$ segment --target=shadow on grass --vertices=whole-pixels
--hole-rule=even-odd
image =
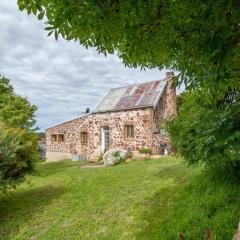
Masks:
[[[155,177],[159,178],[167,184],[163,184],[159,190],[152,196],[144,200],[145,210],[140,218],[140,224],[144,224],[138,229],[142,229],[135,234],[136,239],[157,239],[161,240],[174,239],[178,239],[178,234],[172,238],[168,236],[169,225],[173,225],[173,214],[175,202],[179,200],[179,194],[189,183],[191,177],[184,173],[186,170],[186,166],[179,164],[171,166],[167,165],[156,173]]]
[[[174,167],[169,175],[161,171],[158,175],[164,178],[168,176],[173,176],[175,184],[160,189],[151,197],[145,199],[146,208],[141,217],[141,224],[139,232],[135,234],[136,239],[158,239],[162,240],[179,239],[179,234],[183,233],[185,239],[203,239],[208,229],[211,229],[212,237],[220,240],[231,239],[235,231],[240,220],[240,187],[237,185],[215,181],[213,181],[202,173],[195,176],[190,176],[183,178],[176,172]]]
[[[62,161],[46,163],[43,163],[39,164],[38,168],[40,175],[44,176],[48,176],[60,173],[64,173],[67,171],[72,170],[70,169],[74,170],[74,167],[79,168],[85,163],[87,162],[85,161],[74,161],[76,162],[69,160],[64,160]]]
[[[44,211],[44,206],[48,205],[54,200],[58,198],[66,192],[66,188],[58,187],[51,185],[41,187],[27,190],[19,190],[1,195],[0,196],[0,239],[12,239],[12,236],[20,230],[23,224],[27,223],[31,224],[31,219],[33,219],[35,214],[38,214]]]

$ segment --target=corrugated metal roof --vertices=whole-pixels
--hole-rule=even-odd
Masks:
[[[150,106],[154,107],[157,101],[161,96],[166,85],[166,80],[158,80],[156,81],[139,84],[132,85],[118,88],[111,89],[108,93],[96,108],[93,112],[101,112],[121,110],[134,108],[138,108]]]

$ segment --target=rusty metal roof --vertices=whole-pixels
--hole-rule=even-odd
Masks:
[[[165,88],[166,84],[166,80],[159,80],[155,81],[145,83],[138,84],[122,87],[111,89],[99,104],[93,112],[102,112],[122,110],[130,109],[135,108],[150,107],[154,107],[160,98]]]

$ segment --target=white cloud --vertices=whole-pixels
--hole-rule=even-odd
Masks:
[[[15,1],[1,1],[0,4],[0,74],[9,78],[17,93],[27,97],[30,101],[38,106],[37,117],[37,125],[42,129],[59,122],[79,116],[88,106],[92,110],[110,88],[124,85],[149,81],[163,78],[164,73],[156,69],[152,70],[142,71],[139,69],[131,69],[124,66],[116,55],[110,55],[106,57],[102,54],[98,54],[95,49],[86,49],[77,43],[66,41],[60,38],[57,42],[51,37],[47,38],[47,33],[44,29],[44,25],[43,21],[39,21],[33,16],[29,16],[24,12],[20,12]]]

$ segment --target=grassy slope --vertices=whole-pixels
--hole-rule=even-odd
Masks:
[[[201,239],[207,228],[211,228],[218,239],[226,240],[231,238],[240,218],[240,192],[238,186],[224,184],[210,183],[198,169],[187,168],[174,159],[155,159],[122,164],[112,168],[80,169],[80,163],[67,161],[40,165],[39,169],[44,177],[30,177],[31,185],[24,184],[16,190],[6,195],[0,195],[0,239],[123,239],[178,239],[179,232],[183,232],[187,239]]]

